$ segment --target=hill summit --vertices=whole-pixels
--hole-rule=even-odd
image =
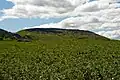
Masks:
[[[63,37],[65,36],[74,38],[83,39],[87,38],[86,39],[88,38],[95,39],[100,39],[109,40],[108,38],[104,37],[94,33],[94,32],[82,30],[72,29],[67,29],[53,28],[30,28],[32,29],[27,29],[19,31],[16,33],[9,32],[5,30],[1,29],[0,30],[0,40],[13,40],[22,41],[26,41],[37,40],[41,38],[41,36],[48,36],[48,34],[50,39],[50,36],[54,37],[58,36],[61,37],[59,36]]]
[[[93,32],[84,30],[72,29],[67,29],[53,28],[30,28],[32,29],[27,29],[16,32],[20,35],[23,36],[27,35],[28,36],[34,37],[38,36],[39,38],[39,34],[46,35],[48,34],[51,35],[66,36],[68,36],[81,39],[86,38],[97,39],[101,39],[108,40],[108,38],[104,37]]]

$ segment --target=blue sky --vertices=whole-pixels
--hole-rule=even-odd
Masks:
[[[53,18],[47,19],[33,18],[32,19],[26,18],[20,18],[18,19],[6,19],[0,22],[0,28],[10,31],[14,32],[22,29],[26,27],[30,27],[37,26],[44,24],[53,23],[58,22],[64,19],[62,18]]]
[[[29,27],[38,26],[44,24],[55,23],[59,22],[65,18],[20,18],[18,19],[6,19],[2,21],[0,21],[0,28],[3,29],[14,32],[17,31],[18,31],[24,28],[25,27]],[[5,0],[0,0],[0,10],[12,8],[14,5],[14,4]],[[0,16],[3,16],[5,14],[1,13],[0,12]]]
[[[14,6],[14,4],[5,0],[0,0],[0,10],[8,8],[12,8],[10,7]]]

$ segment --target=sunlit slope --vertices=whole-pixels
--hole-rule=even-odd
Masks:
[[[88,39],[86,38],[90,39],[88,38],[92,39],[96,39],[109,40],[108,38],[104,37],[89,31],[80,30],[70,29],[65,29],[51,28],[32,28],[34,29],[30,29],[22,30],[18,32],[17,33],[22,36],[28,36],[34,39],[40,39],[42,35],[43,37],[44,35],[47,36],[54,36],[61,37],[59,36],[64,37],[66,37],[64,36],[68,37],[82,39],[86,39],[84,38]]]
[[[0,80],[120,80],[120,41],[114,40],[109,40],[109,39],[88,31],[75,30],[55,29],[26,29],[28,30],[24,30],[17,32],[17,33],[27,38],[32,39],[32,41],[28,42],[20,42],[16,40],[6,41],[0,41]]]
[[[87,38],[81,39],[74,38],[63,36],[65,37],[61,37],[57,36],[57,37],[50,35],[42,35],[40,39],[38,40],[34,40],[31,42],[26,42],[6,41],[0,41],[0,80],[59,80],[108,80],[120,80],[120,41],[93,39],[85,39]]]

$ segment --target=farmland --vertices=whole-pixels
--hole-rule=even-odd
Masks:
[[[73,37],[66,35],[43,34],[37,34],[33,33],[40,39],[33,40],[30,42],[19,42],[15,40],[0,41],[0,80],[120,80],[120,41],[114,40],[93,39],[89,38],[81,38]]]

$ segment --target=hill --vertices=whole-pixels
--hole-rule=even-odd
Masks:
[[[17,40],[0,41],[0,80],[120,80],[120,41],[114,40],[109,40],[109,39],[89,31],[78,30],[54,29],[50,28],[50,29],[45,28],[41,29],[34,28],[36,29],[28,29],[13,33],[22,37],[22,39]],[[23,40],[28,38],[33,40],[30,42],[23,42]],[[22,40],[22,42],[18,42],[21,41]]]
[[[2,29],[0,29],[0,40],[11,40],[24,41],[29,41],[29,39],[24,37],[22,37],[18,34],[16,33],[12,33]]]
[[[0,29],[0,40],[11,40],[26,41],[37,40],[41,38],[41,37],[46,35],[49,36],[47,35],[52,36],[61,36],[66,37],[64,36],[75,38],[82,39],[86,38],[97,39],[109,40],[108,38],[104,37],[89,31],[80,30],[70,29],[66,29],[52,28],[34,28],[32,29],[27,29],[16,32],[18,33],[13,33]]]
[[[26,35],[34,39],[38,39],[42,37],[39,36],[46,35],[48,34],[49,35],[63,36],[65,36],[69,37],[67,36],[81,39],[86,38],[97,39],[110,40],[108,38],[101,36],[92,32],[83,30],[71,29],[66,29],[52,28],[32,28],[34,29],[30,29],[22,30],[18,32],[17,33],[22,36],[26,36]]]
[[[0,29],[0,40],[13,39],[12,33],[9,32],[4,30]]]

